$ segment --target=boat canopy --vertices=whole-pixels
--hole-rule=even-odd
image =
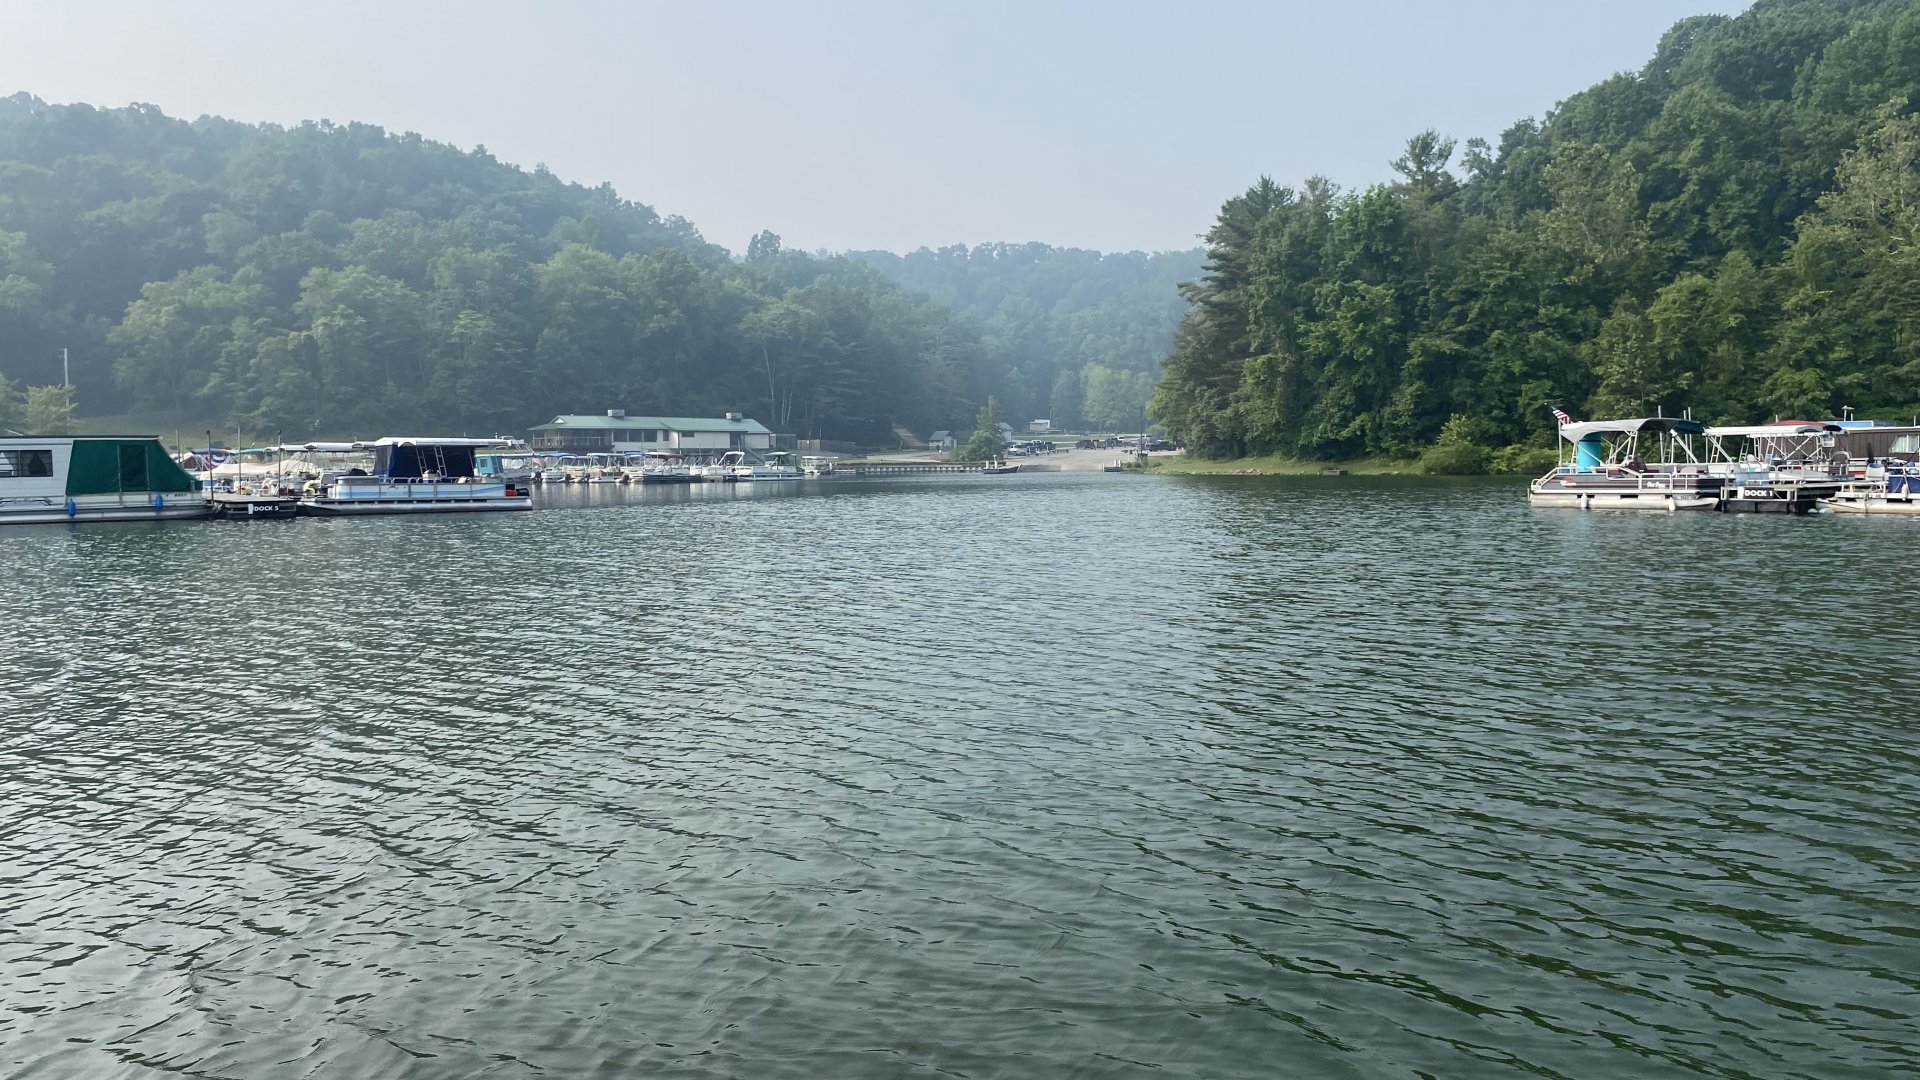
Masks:
[[[1838,432],[1844,430],[1836,425],[1810,422],[1806,423],[1755,426],[1708,427],[1704,434],[1718,438],[1787,438]]]
[[[385,437],[381,439],[350,444],[353,449],[371,449],[386,446],[443,447],[476,448],[487,447],[512,448],[513,440],[501,438],[481,439],[461,438],[395,437]]]
[[[247,479],[270,476],[282,471],[283,467],[271,462],[252,462],[230,461],[224,464],[208,469],[196,470],[199,474],[211,479]]]
[[[1588,421],[1562,425],[1559,430],[1561,437],[1571,442],[1577,442],[1590,435],[1618,435],[1669,432],[1677,434],[1702,434],[1706,432],[1705,425],[1698,421],[1684,418],[1654,417],[1599,421]]]
[[[416,444],[410,441],[382,441],[373,445],[374,465],[370,475],[392,480],[417,480],[432,476],[446,480],[475,477],[476,473],[475,462],[475,446],[448,443],[436,440]]]
[[[65,492],[69,495],[80,495],[137,492],[177,493],[197,491],[200,483],[166,452],[156,437],[87,437],[72,437]]]

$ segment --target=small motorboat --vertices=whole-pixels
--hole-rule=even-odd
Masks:
[[[994,475],[1019,472],[1021,468],[1020,464],[1001,461],[999,462],[988,462],[984,464],[981,470],[984,474]]]

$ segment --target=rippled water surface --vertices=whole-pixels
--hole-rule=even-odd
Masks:
[[[1920,522],[1530,511],[1514,483],[1024,475],[655,491],[562,491],[534,514],[117,527],[13,527],[0,534],[0,1074],[12,1078],[911,1077],[1878,1077],[1910,1074],[1920,1056]]]

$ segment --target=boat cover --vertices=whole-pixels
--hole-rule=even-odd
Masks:
[[[73,441],[66,487],[67,495],[108,494],[126,492],[189,492],[199,490],[199,481],[187,473],[164,449],[157,438],[136,439],[75,437]]]
[[[1562,425],[1559,430],[1562,438],[1575,443],[1588,435],[1627,434],[1658,432],[1671,432],[1679,434],[1703,434],[1707,430],[1702,422],[1681,418],[1653,417],[1618,420],[1590,421]]]

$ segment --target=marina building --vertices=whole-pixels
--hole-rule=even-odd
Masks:
[[[587,454],[617,452],[673,451],[695,458],[713,457],[734,449],[760,455],[774,449],[775,436],[767,427],[738,413],[728,413],[722,418],[699,418],[627,415],[624,410],[609,410],[603,415],[562,415],[529,430],[529,447],[535,452]]]

